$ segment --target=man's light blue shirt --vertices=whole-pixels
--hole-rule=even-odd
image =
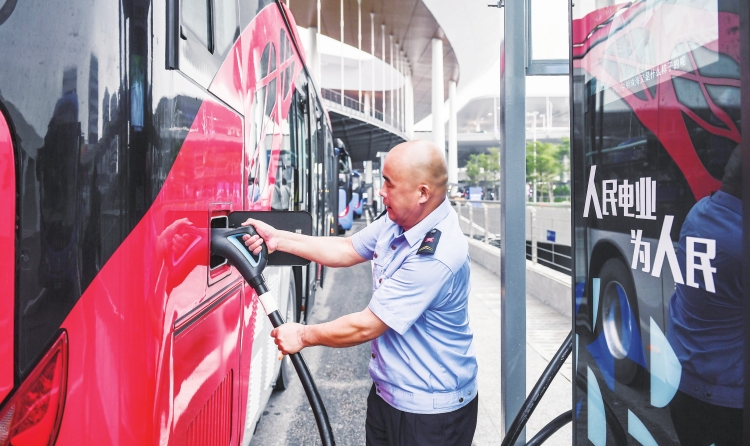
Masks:
[[[369,368],[378,395],[396,409],[414,413],[443,413],[453,411],[469,403],[477,394],[477,364],[473,346],[473,335],[469,326],[468,303],[470,288],[470,260],[468,254],[468,244],[459,226],[458,217],[447,199],[443,203],[414,227],[405,232],[385,215],[352,237],[353,246],[362,257],[373,261],[373,296],[369,305],[370,310],[390,328],[371,343],[372,355]],[[416,254],[426,234],[433,229],[440,230],[440,238],[433,255]]]

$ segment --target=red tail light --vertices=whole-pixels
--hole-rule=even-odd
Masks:
[[[54,445],[59,429],[66,395],[67,377],[68,344],[67,333],[63,331],[52,347],[0,410],[0,446]]]
[[[349,206],[347,205],[345,209],[339,214],[339,218],[344,218],[349,212]]]

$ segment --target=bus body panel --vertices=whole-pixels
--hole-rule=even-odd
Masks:
[[[3,172],[1,190],[18,185],[18,213],[3,213],[0,228],[3,247],[18,239],[16,250],[3,250],[12,260],[9,270],[0,258],[0,274],[16,275],[17,292],[3,290],[0,315],[17,315],[2,325],[0,357],[16,359],[0,363],[0,401],[33,367],[60,328],[68,332],[69,348],[67,397],[57,444],[192,444],[206,437],[222,439],[222,443],[247,444],[274,385],[280,362],[256,295],[231,266],[214,262],[208,250],[211,220],[236,210],[306,210],[315,216],[318,236],[332,234],[335,165],[329,119],[304,69],[304,55],[298,52],[296,28],[288,9],[274,2],[246,0],[235,3],[239,25],[246,24],[230,46],[216,53],[225,59],[215,69],[200,73],[200,59],[186,60],[201,51],[189,32],[179,48],[185,70],[164,70],[166,11],[174,2],[142,0],[86,3],[72,0],[63,4],[31,1],[19,4],[6,22],[0,24],[0,41],[17,43],[0,50],[0,100],[18,145],[16,154],[0,125],[0,167],[17,171],[18,182]],[[284,315],[290,290],[291,268],[268,268],[264,275]],[[300,289],[309,312],[324,270],[311,264]],[[2,194],[4,209],[16,209],[13,192]],[[282,10],[293,27],[287,27]]]
[[[0,210],[0,244],[3,248],[0,252],[0,358],[13,358],[14,352],[14,322],[15,280],[15,239],[16,191],[15,158],[10,129],[4,115],[0,112]],[[0,366],[0,401],[4,400],[14,386],[13,360],[3,360]]]
[[[187,432],[185,413],[195,415],[208,399],[204,386],[214,385],[213,391],[233,369],[238,375],[240,327],[242,280],[233,268],[221,279],[209,285],[208,250],[209,203],[215,200],[227,202],[241,209],[241,183],[235,180],[233,189],[217,181],[219,176],[226,179],[226,166],[236,166],[235,178],[240,178],[242,151],[241,130],[235,138],[226,136],[241,128],[239,117],[222,106],[206,100],[159,194],[147,213],[101,270],[62,325],[68,331],[70,339],[70,384],[59,444],[72,444],[86,436],[87,444],[155,444],[170,439],[174,429],[177,441]],[[229,123],[235,126],[208,133],[206,123]],[[180,346],[196,336],[201,345],[192,351]],[[243,328],[252,330],[255,314],[251,313]],[[210,144],[213,162],[205,163],[204,156]],[[251,300],[255,297],[249,288],[242,295]],[[237,385],[233,384],[234,401],[238,400]],[[224,320],[215,322],[216,314],[224,314]],[[225,319],[229,307],[234,321]],[[185,394],[198,394],[189,399]]]

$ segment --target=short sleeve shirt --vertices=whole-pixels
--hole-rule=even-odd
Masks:
[[[446,198],[443,203],[414,227],[405,232],[385,215],[352,237],[353,246],[360,256],[373,262],[373,295],[368,308],[390,328],[371,343],[372,354],[369,369],[378,395],[396,409],[414,413],[441,413],[453,411],[469,403],[476,395],[477,364],[473,346],[473,335],[469,326],[468,303],[470,288],[470,264],[467,241],[458,224],[458,217]],[[418,250],[426,238],[437,234],[439,238],[431,254],[419,254]]]

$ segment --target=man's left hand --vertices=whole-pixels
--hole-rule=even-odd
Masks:
[[[305,326],[301,324],[292,322],[288,322],[272,330],[270,334],[275,338],[275,342],[282,354],[293,354],[298,352],[304,348],[305,346],[303,339],[305,328]]]

